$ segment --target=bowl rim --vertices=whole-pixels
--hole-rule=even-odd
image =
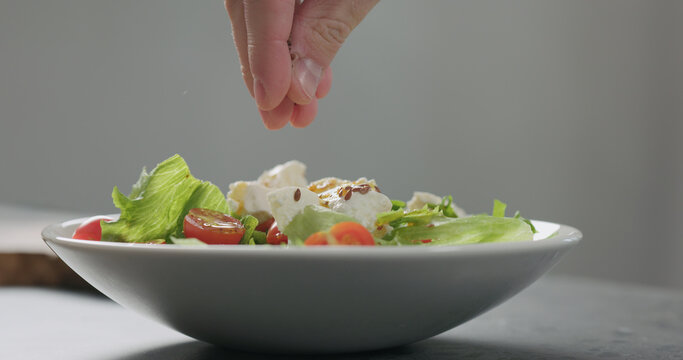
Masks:
[[[228,245],[182,246],[171,244],[149,244],[110,242],[74,239],[63,235],[67,228],[80,224],[93,216],[88,216],[49,225],[42,230],[41,235],[46,244],[51,247],[50,243],[60,244],[65,246],[92,249],[105,249],[125,251],[134,251],[176,253],[209,253],[216,254],[220,253],[259,254],[272,254],[276,256],[315,254],[369,256],[385,254],[400,255],[427,255],[441,253],[474,254],[483,254],[488,255],[500,253],[538,251],[544,251],[572,247],[582,239],[582,232],[572,226],[539,220],[530,220],[535,224],[543,224],[559,226],[555,234],[548,238],[525,241],[429,246],[325,246],[315,247],[285,246],[250,246]],[[118,217],[118,214],[103,216]]]

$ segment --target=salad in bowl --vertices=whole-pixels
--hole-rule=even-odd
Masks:
[[[533,240],[536,230],[533,223],[517,214],[505,218],[506,205],[498,200],[494,201],[492,214],[469,215],[454,203],[452,196],[441,197],[427,192],[416,191],[409,201],[393,200],[382,193],[375,180],[364,178],[350,180],[328,177],[310,182],[305,178],[306,166],[297,160],[289,161],[266,171],[254,181],[238,181],[231,184],[226,196],[215,184],[194,178],[182,156],[174,155],[156,166],[151,172],[143,171],[127,197],[115,186],[112,195],[114,204],[120,211],[118,218],[103,216],[92,217],[81,224],[73,234],[73,239],[134,243],[192,245],[213,245],[222,244],[256,246],[264,245],[293,246],[429,246],[521,241]]]
[[[505,218],[505,204],[495,200],[492,214],[468,214],[454,204],[451,198],[417,191],[406,203],[386,197],[374,180],[326,178],[308,182],[302,162],[290,161],[266,171],[256,180],[233,182],[225,195],[216,185],[194,178],[181,156],[174,155],[149,172],[144,171],[127,196],[115,187],[112,196],[120,215],[75,219],[45,227],[42,236],[48,246],[68,265],[94,287],[118,303],[196,339],[234,349],[266,353],[327,354],[374,350],[407,344],[434,336],[473,318],[521,291],[553,266],[581,237],[581,232],[569,226],[522,218],[519,214]]]

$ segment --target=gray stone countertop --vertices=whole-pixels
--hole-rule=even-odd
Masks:
[[[430,339],[406,346],[375,352],[333,356],[328,359],[633,359],[683,359],[683,292],[576,278],[546,276],[514,298],[470,322]],[[194,340],[137,315],[99,295],[41,288],[7,288],[0,288],[0,359],[109,359],[113,360],[164,359],[269,359],[273,357],[231,351]],[[281,359],[302,358],[298,357],[275,357]]]

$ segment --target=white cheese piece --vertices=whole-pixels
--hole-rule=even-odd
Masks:
[[[292,220],[299,213],[308,205],[319,205],[318,195],[304,187],[289,186],[270,191],[267,196],[272,214],[279,229],[283,231]],[[300,190],[300,195],[297,201],[295,193]]]
[[[308,188],[315,193],[319,194],[335,187],[340,186],[338,185],[345,182],[349,182],[339,178],[333,177],[325,177],[327,178],[322,178],[318,180],[311,182]]]
[[[363,193],[359,191],[345,191],[344,189],[350,186],[353,188],[354,186],[343,184],[319,194],[320,199],[324,205],[334,211],[348,215],[354,218],[365,227],[373,233],[376,229],[376,217],[378,213],[385,212],[391,210],[392,206],[391,200],[385,195],[376,191],[374,180],[367,180],[363,178],[353,183],[359,185],[366,184],[370,187],[368,191]]]
[[[355,181],[344,180],[339,178],[333,177],[325,177],[327,178],[322,178],[313,182],[309,186],[309,190],[314,192],[320,194],[334,188],[341,186],[349,186],[360,185],[364,184],[371,185],[371,187],[375,188],[377,187],[376,183],[374,179],[369,180],[364,177],[362,177]]]
[[[246,181],[239,181],[229,185],[230,190],[227,196],[228,203],[232,211],[237,215],[242,216],[246,214],[250,214],[256,217],[261,221],[267,220],[270,216],[270,207],[267,199],[267,195],[270,190],[261,184],[254,181],[244,182]]]
[[[277,166],[264,172],[257,181],[239,181],[229,185],[230,190],[227,195],[227,200],[230,207],[235,214],[242,216],[249,214],[254,216],[260,221],[264,221],[272,217],[269,202],[268,204],[267,195],[271,190],[287,186],[306,186],[307,182],[305,176],[306,167],[303,163],[293,160]]]
[[[434,204],[440,204],[442,199],[443,198],[434,194],[427,192],[416,191],[406,205],[408,210],[415,210],[423,208],[425,204],[429,203]],[[460,208],[453,202],[451,206],[458,217],[463,217],[467,216],[466,212]]]
[[[306,187],[308,183],[305,177],[306,165],[301,162],[294,160],[278,165],[271,169],[266,171],[259,177],[257,181],[268,188],[275,189],[281,188],[287,186],[293,186]]]

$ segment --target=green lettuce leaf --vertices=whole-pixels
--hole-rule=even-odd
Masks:
[[[455,212],[455,211],[451,205],[453,203],[453,199],[451,195],[449,195],[444,197],[438,207],[438,208],[443,214],[445,216],[453,218],[457,218],[458,216]]]
[[[256,227],[259,222],[255,217],[247,214],[240,219],[244,227],[245,231],[241,240],[239,244],[255,244],[254,238],[252,237]]]
[[[497,199],[494,199],[494,204],[492,212],[492,216],[495,217],[504,217],[507,204],[502,202]]]
[[[377,214],[377,218],[376,222],[379,226],[380,225],[388,224],[392,222],[400,219],[404,217],[405,213],[403,209],[398,209],[396,210],[392,210],[390,211]]]
[[[441,211],[436,208],[429,208],[427,204],[421,209],[413,210],[406,212],[401,209],[377,214],[376,224],[379,226],[388,224],[393,227],[397,227],[406,224],[427,224],[431,221],[433,217],[441,215]]]
[[[404,201],[398,200],[391,200],[392,205],[392,209],[390,210],[396,210],[407,207],[406,206],[406,204]]]
[[[255,244],[260,244],[258,245],[266,244],[267,242],[267,233],[256,230],[255,230],[252,235],[252,239]]]
[[[517,210],[513,217],[517,219],[520,219],[529,225],[533,233],[535,234],[538,232],[537,230],[531,221],[521,216],[520,212],[518,211]]]
[[[121,210],[119,220],[112,222],[102,222],[102,241],[137,242],[146,242],[152,239],[165,239],[170,241],[170,236],[183,237],[182,230],[183,218],[192,207],[201,207],[228,213],[229,209],[224,196],[216,186],[208,182],[203,182],[192,176],[186,163],[179,155],[175,155],[157,165],[155,169],[148,174],[144,168],[139,179],[133,187],[130,194],[126,196],[115,186],[112,195],[114,205]]]
[[[348,221],[357,222],[354,218],[344,214],[336,212],[321,206],[315,205],[309,205],[301,212],[295,216],[282,232],[286,235],[292,244],[301,244],[312,234],[321,231],[327,231],[335,224]]]
[[[215,185],[209,182],[201,182],[193,192],[191,196],[185,205],[180,215],[177,220],[177,227],[174,235],[179,238],[184,237],[183,228],[183,223],[185,215],[193,208],[204,208],[218,211],[227,214],[231,213],[225,197],[219,188]]]
[[[378,226],[388,224],[393,227],[395,227],[408,223],[420,225],[429,223],[434,216],[443,216],[451,218],[457,218],[457,215],[451,206],[453,201],[452,196],[444,196],[440,204],[427,203],[423,208],[409,211],[405,211],[402,206],[397,206],[397,203],[401,203],[405,207],[405,203],[396,200],[392,200],[392,210],[390,211],[378,214],[376,222]]]
[[[533,239],[533,233],[529,225],[521,219],[487,216],[489,215],[478,215],[462,218],[452,218],[441,216],[433,218],[431,224],[404,226],[394,229],[394,240],[403,245],[412,245],[421,244],[423,240],[431,240],[428,245],[454,245],[493,242],[522,241]]]
[[[494,204],[492,212],[492,216],[497,217],[504,217],[507,206],[507,204],[502,202],[497,199],[494,199]],[[531,230],[534,234],[538,232],[535,227],[531,221],[521,216],[520,212],[516,211],[513,218],[521,220],[528,224]]]

